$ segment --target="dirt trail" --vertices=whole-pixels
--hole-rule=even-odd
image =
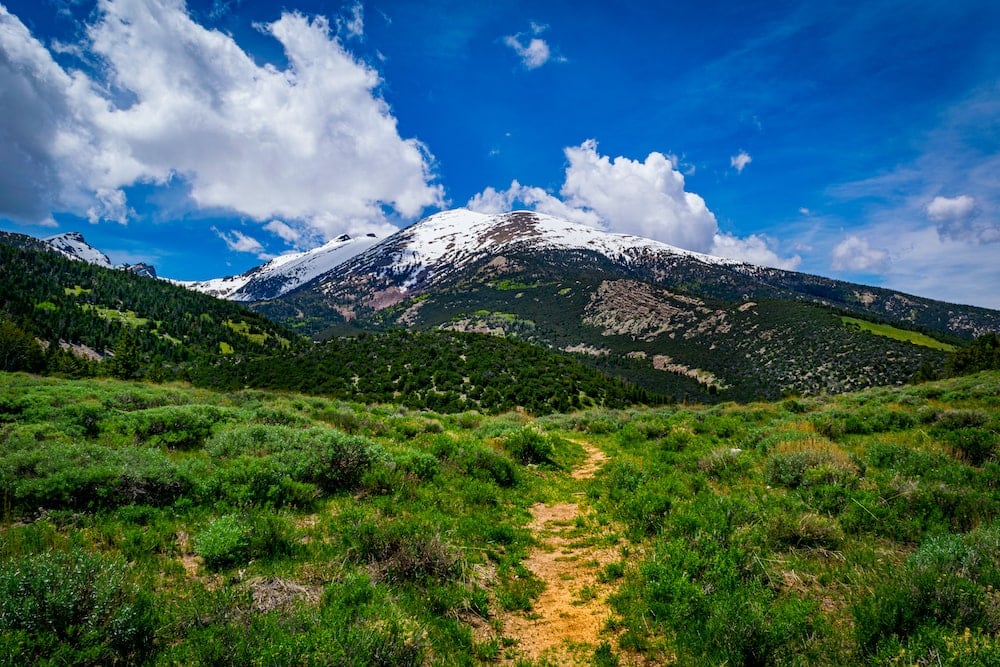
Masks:
[[[548,664],[563,665],[592,664],[594,650],[602,640],[601,632],[611,613],[606,601],[612,587],[598,582],[598,574],[605,564],[618,560],[620,556],[617,547],[601,546],[591,530],[579,531],[578,520],[585,519],[587,508],[579,503],[563,503],[548,505],[539,503],[532,507],[532,519],[530,526],[539,543],[524,562],[525,567],[545,582],[546,586],[529,613],[510,614],[504,620],[505,634],[516,640],[517,658],[542,659]],[[574,479],[589,479],[607,459],[604,453],[588,443],[574,440],[587,451],[588,459],[571,473]]]

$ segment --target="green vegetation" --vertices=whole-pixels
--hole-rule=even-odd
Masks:
[[[440,413],[241,388],[224,392],[105,379],[69,380],[0,373],[0,483],[5,499],[0,535],[0,662],[7,664],[487,664],[516,659],[517,642],[505,620],[510,610],[530,610],[546,584],[523,566],[534,539],[528,525],[533,504],[588,501],[594,514],[577,520],[574,539],[610,545],[618,555],[597,568],[599,582],[610,588],[610,617],[583,664],[914,664],[989,665],[1000,659],[1000,493],[1000,372],[988,372],[934,383],[772,403],[631,409],[595,408],[534,418],[522,414]],[[602,450],[608,459],[590,481],[568,474],[583,459],[579,441]],[[577,594],[581,603],[603,594],[585,586]]]
[[[288,348],[296,336],[261,316],[238,305],[193,292],[167,282],[141,277],[126,271],[106,269],[44,251],[14,235],[0,234],[0,350],[17,348],[18,352],[8,354],[1,369],[42,371],[74,377],[109,375],[125,378],[139,377],[157,380],[187,378],[190,370],[212,363],[224,348],[238,358]],[[20,340],[26,337],[38,341],[31,352],[23,348]]]
[[[190,375],[199,386],[228,390],[244,387],[297,391],[369,403],[400,403],[408,407],[453,413],[474,409],[495,414],[522,407],[534,415],[594,406],[621,407],[640,402],[663,402],[661,398],[592,369],[569,355],[554,353],[528,343],[491,336],[442,331],[412,332],[398,330],[381,334],[364,334],[264,357],[223,359]]]
[[[945,343],[922,333],[902,329],[886,324],[881,324],[842,315],[841,320],[847,325],[856,327],[863,331],[888,338],[948,352],[956,351],[956,345]]]

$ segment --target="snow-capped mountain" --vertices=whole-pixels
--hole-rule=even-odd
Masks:
[[[615,262],[627,263],[643,256],[686,256],[710,264],[736,264],[740,262],[685,250],[662,242],[627,234],[608,233],[595,228],[540,213],[524,211],[493,215],[474,212],[467,209],[456,209],[431,216],[391,237],[370,252],[362,256],[352,269],[353,274],[374,263],[381,263],[380,270],[404,277],[402,287],[407,290],[423,282],[433,282],[441,276],[460,271],[483,257],[500,255],[509,250],[540,252],[581,250],[596,252]]]
[[[68,232],[43,239],[43,241],[59,253],[71,259],[83,261],[106,268],[113,268],[111,261],[105,254],[87,243],[80,232]]]
[[[380,239],[372,233],[358,238],[342,235],[317,248],[303,252],[285,254],[239,275],[200,281],[175,281],[187,288],[221,298],[235,301],[250,302],[272,299],[287,293],[330,271],[358,254],[362,253],[378,243]]]
[[[540,256],[565,253],[597,257],[621,267],[655,264],[662,267],[674,262],[690,262],[702,266],[736,267],[738,262],[684,250],[668,244],[632,235],[611,233],[551,216],[528,211],[492,215],[459,209],[435,214],[391,236],[317,277],[308,291],[322,293],[324,300],[349,320],[360,310],[378,310],[480,271],[495,274],[503,273],[517,264],[516,256]]]
[[[997,327],[997,312],[963,307],[960,314],[952,305],[884,289],[855,284],[812,275],[753,265],[690,251],[642,237],[611,233],[540,213],[524,211],[493,215],[458,209],[435,214],[374,244],[322,273],[317,271],[308,286],[288,290],[261,310],[277,319],[308,318],[319,333],[325,325],[367,322],[379,312],[423,294],[434,295],[449,290],[471,289],[506,278],[528,283],[546,280],[559,282],[571,275],[604,280],[631,280],[658,287],[687,298],[719,300],[738,304],[760,299],[807,302],[962,336],[974,336]]]

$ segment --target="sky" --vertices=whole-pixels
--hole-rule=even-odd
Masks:
[[[442,209],[465,207],[489,213],[529,208],[604,229],[657,239],[686,249],[908,292],[941,300],[1000,309],[1000,4],[992,0],[736,1],[628,1],[296,0],[0,0],[0,229],[42,237],[77,230],[116,263],[151,262],[162,276],[190,280],[237,274],[283,253],[306,250],[342,234],[388,234]]]

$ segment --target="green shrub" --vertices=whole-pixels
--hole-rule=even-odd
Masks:
[[[767,483],[774,486],[784,486],[790,488],[796,488],[806,483],[820,483],[843,482],[857,477],[857,469],[843,456],[839,456],[829,449],[801,449],[797,450],[775,452],[770,455],[765,463],[764,474]]]
[[[462,451],[461,458],[465,471],[474,478],[491,481],[501,487],[508,488],[518,484],[518,473],[517,468],[513,461],[505,455],[489,448],[476,446]]]
[[[314,505],[321,494],[320,489],[314,484],[293,479],[281,465],[269,457],[245,456],[230,460],[228,464],[214,471],[213,475],[204,482],[204,496],[222,500],[235,507],[245,508],[254,506],[279,508],[283,507],[308,508]]]
[[[102,429],[119,438],[125,439],[135,444],[143,444],[153,447],[165,447],[171,449],[190,449],[201,446],[211,435],[215,426],[230,416],[225,410],[214,406],[200,405],[178,405],[157,407],[123,413],[106,419],[102,424]]]
[[[279,517],[269,512],[253,512],[240,515],[223,515],[214,520],[194,537],[194,552],[203,558],[206,567],[211,570],[220,570],[247,563],[251,560],[267,560],[290,555],[293,550],[293,544],[289,536],[287,526]]]
[[[29,449],[18,450],[0,458],[0,485],[9,490],[10,504],[21,509],[98,509],[136,503],[159,505],[168,504],[191,490],[193,481],[160,450],[145,448],[115,449],[88,443],[69,444],[56,441],[44,441]]]
[[[912,636],[923,627],[937,626],[959,631],[965,628],[987,634],[996,634],[1000,629],[1000,615],[996,610],[996,590],[1000,583],[1000,526],[995,525],[977,529],[966,535],[942,535],[927,539],[908,560],[904,569],[876,588],[873,594],[860,601],[853,608],[856,637],[861,651],[869,655],[877,653],[885,643]]]
[[[713,450],[698,460],[698,468],[711,478],[722,480],[730,480],[746,472],[750,466],[749,456],[744,455],[740,449],[727,447]]]
[[[380,517],[365,516],[359,517],[351,516],[349,525],[345,525],[342,532],[342,538],[356,560],[376,570],[384,580],[403,581],[428,578],[446,580],[461,574],[462,564],[459,553],[441,534],[438,527],[419,521],[390,520]]]
[[[839,524],[835,519],[813,513],[806,513],[796,516],[784,512],[773,514],[768,525],[768,535],[780,547],[816,547],[834,550],[839,548],[844,539],[844,533]]]
[[[410,450],[400,454],[395,457],[396,462],[401,470],[418,478],[423,481],[431,480],[439,473],[439,463],[436,457],[428,453],[414,450]]]
[[[507,434],[502,438],[503,447],[518,461],[523,464],[536,464],[550,462],[554,450],[554,446],[550,436],[539,432],[531,428],[525,427]]]
[[[216,519],[194,537],[194,552],[203,558],[206,567],[212,570],[219,570],[233,565],[245,563],[249,559],[250,539],[248,528],[237,516],[225,515]]]
[[[958,452],[962,459],[975,466],[980,466],[994,457],[1000,444],[1000,435],[997,431],[974,427],[964,427],[937,433],[938,437]]]
[[[862,435],[900,431],[909,429],[917,424],[917,418],[909,412],[887,408],[866,407],[851,411],[834,410],[810,415],[810,421],[817,432],[835,441],[844,435]]]
[[[13,657],[22,664],[44,663],[59,664],[139,664],[149,655],[156,625],[151,597],[129,583],[127,569],[122,561],[74,550],[69,552],[49,551],[25,558],[4,562],[0,567],[0,657]]]
[[[371,465],[378,449],[374,442],[363,436],[352,436],[336,430],[321,428],[300,429],[291,427],[254,424],[227,429],[218,434],[205,446],[211,455],[218,458],[248,454],[271,456],[275,470],[297,481],[314,484],[326,491],[355,488]]]

